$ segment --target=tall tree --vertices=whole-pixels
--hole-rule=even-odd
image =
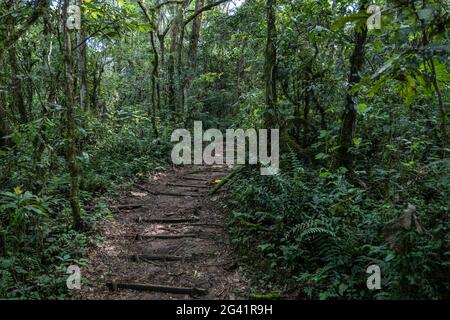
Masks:
[[[273,128],[276,124],[275,116],[277,111],[276,109],[277,99],[277,85],[276,70],[277,62],[275,41],[276,37],[276,29],[275,12],[276,0],[266,0],[266,9],[267,31],[265,54],[265,101],[267,109],[265,115],[265,125],[269,128]]]
[[[189,44],[188,59],[188,64],[187,73],[185,78],[183,92],[185,104],[185,109],[188,109],[187,102],[187,98],[188,100],[190,86],[196,70],[197,60],[197,56],[198,46],[202,21],[202,13],[199,13],[194,19],[192,27],[190,40]],[[195,5],[195,11],[198,12],[204,5],[204,0],[196,0]]]
[[[356,24],[354,31],[354,46],[352,54],[350,58],[350,72],[348,78],[348,84],[343,114],[342,115],[342,126],[340,136],[340,146],[339,151],[340,161],[340,165],[352,171],[353,165],[353,160],[349,150],[353,144],[357,116],[356,95],[353,91],[353,89],[359,82],[361,78],[361,74],[365,57],[365,49],[368,33],[367,25],[365,19]],[[366,0],[361,0],[359,12],[363,14],[367,11],[368,1]]]
[[[150,107],[148,112],[151,118],[153,129],[155,136],[158,136],[158,131],[156,118],[157,106],[159,106],[159,94],[157,98],[157,88],[159,88],[159,78],[158,74],[159,68],[159,59],[158,50],[156,46],[155,39],[155,32],[157,32],[157,28],[153,18],[154,10],[152,9],[151,13],[149,12],[142,1],[137,1],[148,22],[150,26],[150,31],[149,33],[151,46],[153,55],[152,60],[151,83],[151,102]]]
[[[71,180],[70,203],[72,211],[73,225],[75,229],[81,229],[82,225],[80,204],[79,199],[78,171],[77,162],[77,152],[76,143],[77,135],[75,119],[74,85],[73,68],[73,63],[71,39],[71,35],[67,26],[68,14],[68,8],[70,0],[64,0],[63,5],[62,17],[63,37],[63,55],[65,75],[65,84],[64,89],[65,99],[64,103],[66,116],[67,140],[67,158],[69,171]]]
[[[85,29],[83,21],[83,14],[81,16],[81,25],[80,29],[77,33],[77,59],[78,73],[79,95],[81,111],[82,110],[86,112],[89,110],[89,99],[88,90],[87,71],[86,69],[87,65],[87,46],[85,36]],[[82,0],[77,0],[76,2],[80,9],[82,14],[83,13]]]
[[[17,58],[16,41],[9,46],[8,51],[8,60],[10,68],[11,79],[10,84],[10,90],[12,97],[11,105],[11,109],[19,113],[22,124],[28,122],[28,114],[23,97],[24,95],[21,72],[20,72],[18,63]],[[14,28],[14,16],[11,14],[7,16],[6,22],[7,38],[12,37],[15,31]],[[17,10],[17,0],[9,0],[6,7],[10,10]]]

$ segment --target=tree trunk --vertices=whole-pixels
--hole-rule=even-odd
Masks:
[[[190,86],[193,79],[196,71],[198,46],[202,21],[202,12],[195,17],[193,22],[190,41],[189,45],[188,58],[188,68],[184,83],[184,101],[186,112],[188,108],[187,104],[187,100],[189,95]],[[195,7],[195,11],[199,11],[204,5],[204,0],[196,0]]]
[[[276,0],[266,0],[267,28],[267,39],[265,53],[265,100],[267,108],[264,116],[267,129],[273,128],[276,124],[276,111],[277,96],[276,85],[277,81],[276,76],[276,65],[277,63],[275,41],[276,35],[275,12]]]
[[[348,80],[348,84],[347,93],[345,101],[344,111],[342,117],[342,127],[340,137],[340,150],[339,148],[340,165],[346,168],[351,172],[353,167],[353,159],[348,150],[352,147],[356,125],[357,112],[355,100],[356,96],[352,91],[355,85],[362,79],[360,74],[363,68],[364,57],[365,53],[365,46],[367,39],[368,32],[365,20],[361,25],[356,25],[355,30],[354,48],[350,60],[350,72]],[[361,0],[360,12],[366,12],[367,8],[367,0]]]
[[[99,104],[99,102],[100,88],[105,66],[100,62],[102,61],[97,61],[96,64],[95,68],[93,72],[92,82],[91,103],[92,101],[91,105],[95,108],[96,115],[100,113],[100,109],[98,108]],[[99,60],[101,59],[100,57]]]
[[[171,31],[171,43],[169,48],[168,69],[168,81],[167,86],[169,107],[174,111],[176,110],[176,106],[175,77],[175,58],[177,46],[178,31],[179,23],[181,16],[178,16],[175,21]]]
[[[237,79],[236,83],[237,95],[238,99],[240,98],[241,94],[241,83],[244,79],[244,73],[243,71],[245,67],[245,52],[248,45],[248,35],[244,33],[243,37],[241,47],[239,51],[239,57],[237,61]]]
[[[81,21],[81,28],[77,34],[77,56],[78,76],[79,90],[80,108],[86,113],[89,109],[89,100],[87,80],[87,74],[86,70],[87,60],[87,48],[85,40],[85,34],[83,26],[83,21]],[[77,0],[77,4],[80,8],[82,10],[81,6],[82,2],[81,0]]]
[[[9,127],[7,121],[7,115],[5,109],[5,96],[3,92],[1,90],[0,92],[0,131],[3,132],[7,132],[9,131]]]
[[[160,75],[164,75],[165,65],[165,35],[162,35],[158,34],[159,49],[160,61],[159,70],[160,68]],[[163,76],[160,81],[159,84],[162,88],[162,94],[159,94],[163,97],[161,101],[161,97],[159,97],[160,101],[160,105],[162,101],[163,105],[167,105],[167,85],[166,80]]]
[[[64,0],[62,17],[63,21],[63,28],[64,46],[63,50],[64,54],[65,84],[64,90],[65,96],[66,121],[67,135],[67,157],[68,165],[71,181],[70,202],[72,211],[73,223],[73,227],[78,230],[81,229],[82,224],[79,197],[78,175],[78,171],[76,159],[76,135],[75,112],[74,103],[73,80],[73,72],[71,40],[69,32],[67,28],[66,23],[68,16],[67,11],[69,3],[69,0]]]
[[[32,57],[32,52],[36,50],[36,46],[31,44],[30,42],[26,42],[26,48],[23,55],[24,61],[24,67],[26,71],[26,78],[24,82],[25,86],[26,100],[26,106],[28,115],[32,118],[33,97],[34,93],[34,86],[32,74],[34,63]]]
[[[11,73],[10,91],[11,95],[11,109],[19,113],[21,122],[24,123],[28,122],[28,114],[23,97],[22,80],[20,74],[19,67],[17,62],[17,58],[16,41],[9,46],[8,51],[9,64]],[[6,20],[6,28],[7,38],[11,38],[15,32],[14,28],[15,24],[14,17],[11,15],[9,15]],[[11,10],[17,5],[16,0],[10,0],[7,4],[7,9]]]
[[[28,122],[28,114],[23,97],[23,88],[17,61],[16,48],[14,44],[8,51],[9,55],[9,62],[11,70],[11,75],[12,79],[11,80],[10,91],[12,95],[12,109],[19,112],[21,122],[24,123]]]
[[[182,54],[184,38],[185,28],[182,20],[181,19],[180,26],[180,32],[177,49],[176,78],[176,86],[178,106],[180,112],[184,112],[185,111],[184,90],[182,83],[183,83],[182,76],[182,69],[183,63]]]
[[[446,122],[447,115],[446,114],[445,106],[443,100],[442,93],[440,89],[439,85],[437,81],[437,77],[436,70],[434,62],[434,57],[432,56],[429,60],[431,67],[433,75],[433,78],[432,82],[437,96],[439,109],[440,119],[440,127],[442,143],[444,157],[446,153],[445,150],[448,146],[449,144],[449,140]]]
[[[200,32],[202,23],[202,13],[200,13],[194,18],[191,34],[190,44],[189,51],[189,66],[190,70],[194,70],[195,71],[197,63],[197,57],[198,45],[200,36]],[[204,3],[204,0],[196,0],[195,9],[195,11],[199,11],[199,9],[203,7]]]
[[[151,110],[149,110],[149,114],[151,115],[151,119],[154,133],[157,138],[158,135],[158,131],[156,118],[157,106],[156,100],[157,88],[159,87],[158,82],[158,70],[159,66],[158,65],[159,61],[158,52],[155,43],[153,30],[150,33],[150,39],[153,51],[152,71],[151,86]]]

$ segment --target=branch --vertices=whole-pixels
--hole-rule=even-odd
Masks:
[[[170,30],[171,27],[175,19],[175,18],[171,20],[170,20],[167,25],[163,32],[160,34],[157,35],[163,38],[165,37]]]
[[[158,37],[161,37],[163,40],[164,38],[170,30],[174,22],[176,21],[177,17],[176,17],[171,20],[170,20],[165,28],[162,33],[158,34]],[[180,4],[190,5],[191,1],[185,2],[187,1],[179,1]]]
[[[43,13],[45,8],[46,8],[48,1],[44,0],[36,0],[35,2],[34,9],[33,13],[31,15],[21,28],[5,39],[5,49],[9,49],[9,47],[13,45],[26,31],[30,28]]]
[[[156,30],[156,28],[149,14],[147,9],[142,2],[142,0],[138,0],[137,2],[140,7],[142,10],[149,23],[153,30]]]
[[[104,30],[110,26],[111,26],[112,23],[110,23],[98,29],[88,36],[80,43],[72,50],[74,51],[76,50],[80,47],[85,44],[88,40],[92,38],[99,33],[104,31]]]
[[[173,4],[183,4],[183,1],[179,0],[178,1],[176,0],[170,0],[172,1],[167,1],[155,6],[154,8],[155,10],[159,9],[164,6],[166,5]]]
[[[195,19],[198,15],[205,11],[209,10],[219,5],[228,1],[230,0],[220,0],[205,6],[201,8],[194,13],[186,19],[183,23],[183,27],[184,27],[190,22]]]

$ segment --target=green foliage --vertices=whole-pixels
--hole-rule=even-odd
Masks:
[[[401,213],[402,201],[390,202],[365,189],[357,188],[348,183],[342,173],[330,172],[325,178],[316,170],[306,169],[292,154],[284,158],[284,169],[280,175],[271,177],[260,177],[257,172],[248,171],[233,184],[233,192],[228,205],[232,210],[230,218],[230,227],[233,240],[244,259],[247,270],[254,280],[254,286],[262,290],[268,290],[288,288],[287,292],[295,292],[298,298],[321,299],[366,299],[370,298],[385,299],[448,298],[448,281],[443,270],[450,264],[448,228],[450,220],[448,214],[448,200],[445,195],[450,191],[448,176],[448,161],[431,164],[427,177],[419,177],[414,188],[404,189],[404,197],[418,207],[418,217],[426,232],[420,235],[414,230],[402,230],[397,234],[399,247],[392,247],[383,238],[382,227]],[[373,263],[379,265],[382,271],[382,291],[369,291],[366,286],[366,268]],[[422,189],[431,187],[429,183],[445,172],[441,182],[428,192],[433,195],[433,203],[427,202],[427,193]]]
[[[47,197],[41,198],[27,191],[23,192],[18,186],[13,192],[0,192],[0,297],[4,298],[23,299],[62,298],[67,292],[65,284],[67,275],[65,273],[67,267],[73,263],[82,266],[85,262],[84,257],[89,246],[93,244],[94,239],[91,235],[70,230],[71,217],[65,200]],[[92,226],[104,219],[105,213],[98,214],[91,220]]]
[[[60,128],[58,123],[47,120],[43,123],[38,121],[19,128],[14,132],[15,150],[2,150],[0,178],[3,190],[14,190],[0,193],[0,297],[11,299],[56,299],[63,298],[68,294],[66,286],[66,268],[72,264],[83,266],[89,247],[95,244],[97,240],[96,231],[110,213],[106,207],[101,205],[83,215],[84,224],[90,227],[82,232],[71,230],[71,219],[68,199],[70,180],[65,168],[64,149],[58,134]],[[85,120],[85,125],[79,134],[79,145],[83,145],[84,149],[77,157],[80,165],[80,186],[83,202],[88,202],[97,197],[111,195],[125,179],[140,178],[150,170],[159,168],[169,162],[170,148],[168,131],[158,139],[153,138],[146,119],[139,112],[123,111],[109,121],[103,122],[89,116]],[[42,143],[39,154],[35,153],[35,143]],[[21,191],[26,186],[32,191]],[[115,129],[110,123],[116,123]]]

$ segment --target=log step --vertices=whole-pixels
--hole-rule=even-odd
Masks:
[[[147,239],[173,239],[188,238],[192,238],[198,236],[195,234],[171,234],[151,235],[141,235],[137,234],[134,238],[136,241]]]
[[[207,289],[193,287],[187,288],[189,287],[174,287],[162,285],[147,284],[133,283],[122,283],[110,282],[106,284],[110,291],[116,291],[119,289],[128,289],[142,291],[149,291],[158,292],[179,294],[200,295],[207,295],[208,293]]]
[[[204,179],[193,177],[181,177],[181,179],[186,180],[198,181],[205,182],[205,184],[208,180],[209,179]]]
[[[178,261],[183,260],[184,257],[180,256],[172,255],[139,255],[135,254],[137,255],[124,256],[124,258],[131,260],[135,262],[146,261]]]
[[[177,223],[194,223],[199,221],[199,219],[197,218],[142,218],[140,217],[136,219],[137,222],[144,223],[162,223],[166,224]]]
[[[168,183],[167,186],[179,187],[192,188],[200,188],[198,189],[203,188],[207,189],[211,188],[209,186],[201,185],[184,184]]]
[[[163,192],[157,192],[147,191],[150,193],[155,196],[161,196],[159,195],[166,196],[183,197],[200,197],[204,195],[200,194],[183,194],[179,193]]]

